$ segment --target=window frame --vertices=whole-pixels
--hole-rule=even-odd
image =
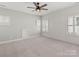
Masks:
[[[71,33],[72,34],[72,33],[78,33],[78,32],[76,32],[76,26],[78,26],[78,25],[76,25],[76,18],[79,17],[79,16],[70,16],[70,17],[73,17],[72,21],[73,20],[73,24],[72,25],[70,25],[67,23],[67,27],[68,29],[67,30],[68,30],[68,33]],[[69,27],[71,27],[72,26],[73,29],[72,30],[73,30],[72,32],[69,32]],[[69,17],[68,17],[68,20],[69,20]],[[67,22],[69,22],[67,21]]]

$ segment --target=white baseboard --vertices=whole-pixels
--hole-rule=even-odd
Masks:
[[[23,40],[22,38],[18,39],[17,39],[5,41],[1,41],[0,44],[4,44],[13,42]]]
[[[53,38],[50,36],[46,35],[42,35],[42,36],[47,38],[50,39],[62,42],[74,45],[79,46],[79,44],[74,43],[67,41],[61,40],[54,38]]]
[[[27,38],[20,38],[12,40],[5,41],[1,41],[0,44],[1,46],[1,44],[5,44],[14,42],[27,39],[30,39],[40,36],[38,35],[34,36],[31,36]]]

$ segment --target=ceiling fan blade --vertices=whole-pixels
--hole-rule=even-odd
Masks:
[[[35,2],[32,3],[36,6],[37,6],[37,3]]]
[[[35,7],[26,7],[29,8],[35,9]]]
[[[41,8],[47,6],[47,4],[45,4],[41,6]]]
[[[49,9],[43,8],[40,9],[43,10],[47,10]]]

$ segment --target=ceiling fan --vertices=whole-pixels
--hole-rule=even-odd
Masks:
[[[43,8],[47,6],[47,4],[44,4],[40,6],[40,3],[38,2],[34,2],[32,3],[36,6],[34,7],[26,7],[29,8],[36,10],[34,11],[39,11],[40,12],[42,10],[49,10],[47,8]]]

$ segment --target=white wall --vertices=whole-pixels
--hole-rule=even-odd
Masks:
[[[43,33],[43,35],[51,38],[55,38],[55,39],[64,41],[73,43],[78,44],[79,44],[79,36],[75,35],[72,35],[68,34],[67,29],[67,24],[68,16],[72,16],[79,15],[79,6],[75,6],[70,8],[64,8],[66,9],[56,11],[48,14],[42,17],[44,18],[41,19],[47,19],[50,21],[48,22],[49,24],[48,32],[47,33]]]
[[[36,20],[39,18],[36,16],[25,13],[17,11],[7,9],[1,8],[0,9],[0,15],[6,16],[5,15],[10,17],[10,25],[9,26],[7,25],[0,25],[0,42],[3,41],[9,40],[13,40],[18,38],[22,38],[22,32],[23,30],[27,31],[27,36],[29,34],[30,35],[39,33],[38,32],[36,28],[35,21]]]

